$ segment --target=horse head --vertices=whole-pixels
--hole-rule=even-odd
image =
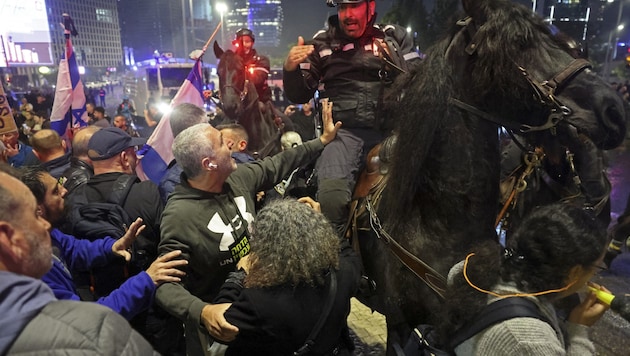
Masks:
[[[225,51],[215,42],[214,47],[215,56],[219,59],[217,69],[219,80],[220,103],[224,114],[228,117],[228,121],[237,122],[244,127],[248,135],[248,150],[254,154],[264,157],[280,151],[280,145],[278,129],[275,123],[276,110],[271,103],[264,104],[259,101],[259,97],[253,82],[248,80],[243,59],[233,51],[229,50]]]
[[[570,40],[554,34],[546,23],[538,16],[533,16],[530,9],[510,4],[501,0],[463,0],[464,7],[469,16],[468,23],[460,23],[460,29],[456,36],[465,41],[466,45],[463,56],[467,57],[465,77],[471,85],[470,91],[464,95],[467,101],[497,118],[516,133],[532,136],[555,134],[561,140],[573,140],[576,136],[572,131],[589,138],[600,149],[616,148],[624,140],[629,114],[622,99],[611,86],[593,72],[589,62],[581,58],[574,58],[575,49],[570,46]]]
[[[397,141],[388,180],[378,211],[384,221],[383,225],[396,240],[443,275],[476,244],[488,239],[496,239],[494,224],[498,212],[500,159],[498,127],[502,126],[518,134],[535,136],[545,140],[551,135],[567,145],[578,140],[587,140],[600,150],[615,147],[623,141],[628,114],[622,100],[608,84],[596,76],[587,61],[574,58],[565,44],[555,38],[545,23],[529,9],[507,0],[462,0],[466,13],[455,23],[446,37],[427,50],[425,60],[396,82],[395,91],[403,91],[395,105]],[[389,337],[405,339],[409,331],[408,326],[431,321],[440,305],[439,299],[376,241],[362,250],[366,271],[375,275],[381,309],[388,317]]]
[[[224,51],[215,41],[213,48],[214,48],[215,56],[220,60],[217,69],[219,80],[219,89],[221,105],[223,110],[227,116],[234,120],[238,120],[250,106],[257,102],[258,97],[256,91],[251,83],[247,79],[245,75],[245,66],[241,57],[231,50]]]

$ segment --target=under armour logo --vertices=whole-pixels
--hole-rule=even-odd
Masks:
[[[234,228],[237,230],[241,228],[243,223],[238,214],[231,218],[231,223],[226,224],[218,213],[216,211],[208,223],[207,227],[211,232],[222,235],[222,237],[219,246],[219,251],[229,251],[230,246],[235,243],[234,233],[233,235]],[[240,196],[233,199],[239,211],[241,216],[249,223],[253,222],[254,218],[253,215],[246,210],[246,202],[244,197]]]

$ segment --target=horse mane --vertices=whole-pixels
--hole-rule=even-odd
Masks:
[[[497,114],[512,115],[528,111],[535,110],[534,102],[531,98],[531,87],[518,70],[518,66],[523,66],[531,75],[546,76],[537,80],[547,80],[556,73],[534,73],[535,68],[528,68],[526,64],[537,63],[537,68],[555,68],[560,58],[552,58],[551,54],[569,56],[564,45],[553,36],[547,24],[527,7],[509,2],[497,0],[484,1],[487,7],[484,11],[487,15],[487,21],[478,28],[476,36],[480,39],[478,43],[474,59],[476,64],[471,67],[469,84],[470,88],[469,92],[474,94],[480,107],[485,108],[492,107]]]
[[[488,15],[485,23],[477,29],[479,41],[476,51],[465,63],[464,77],[457,77],[453,65],[444,56],[456,33],[462,28],[455,23],[444,38],[426,51],[426,59],[408,73],[398,78],[391,92],[403,94],[392,110],[398,141],[393,160],[391,174],[396,180],[395,187],[390,188],[383,199],[383,210],[394,223],[404,221],[418,204],[418,196],[439,189],[440,182],[433,182],[428,174],[424,172],[427,158],[437,137],[436,130],[448,130],[462,119],[462,114],[447,101],[451,97],[458,98],[489,112],[497,117],[521,118],[525,116],[537,118],[541,107],[534,107],[531,87],[518,70],[518,66],[539,62],[538,68],[554,68],[558,58],[553,58],[550,54],[568,55],[565,46],[554,38],[546,24],[526,7],[500,0],[485,1],[483,12]],[[431,154],[432,165],[447,165],[441,158]],[[534,73],[535,68],[526,68],[533,75],[550,76],[556,73]]]
[[[442,58],[441,54],[446,48],[443,43],[431,48],[427,53],[427,57],[423,62],[398,79],[394,85],[393,92],[402,92],[402,98],[393,110],[391,119],[395,122],[395,130],[398,137],[392,160],[392,171],[388,174],[396,178],[396,184],[399,188],[389,190],[388,194],[384,195],[382,203],[388,218],[395,221],[403,217],[411,209],[420,186],[430,183],[419,178],[427,176],[422,174],[422,170],[440,122],[447,111],[447,99],[452,91],[450,76],[450,67]],[[409,110],[413,108],[423,108],[420,110]]]

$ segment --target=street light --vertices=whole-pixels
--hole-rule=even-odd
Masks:
[[[624,29],[624,24],[620,24],[619,26],[618,24],[616,31],[616,35],[613,50],[613,54],[611,58],[612,59],[616,59],[617,55],[617,45],[619,41],[619,36],[620,32]]]
[[[223,22],[224,18],[224,14],[226,13],[228,9],[226,4],[222,2],[220,2],[216,4],[216,9],[219,13],[220,14],[221,26],[221,45],[224,46],[225,44],[225,26]]]

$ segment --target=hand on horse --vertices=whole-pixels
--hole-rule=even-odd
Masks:
[[[332,141],[336,137],[337,131],[341,128],[342,124],[341,122],[333,123],[332,109],[333,103],[328,100],[330,99],[326,98],[321,100],[322,110],[322,114],[323,132],[320,138],[321,142],[326,145]]]
[[[297,44],[291,48],[283,66],[285,71],[294,71],[298,69],[300,63],[304,62],[309,55],[314,51],[314,45],[304,45],[304,39],[301,35],[298,38]]]
[[[222,304],[208,304],[202,309],[201,320],[206,329],[212,337],[218,340],[226,342],[234,340],[240,330],[237,327],[229,323],[224,317],[224,313],[231,305],[231,303],[226,303]]]

